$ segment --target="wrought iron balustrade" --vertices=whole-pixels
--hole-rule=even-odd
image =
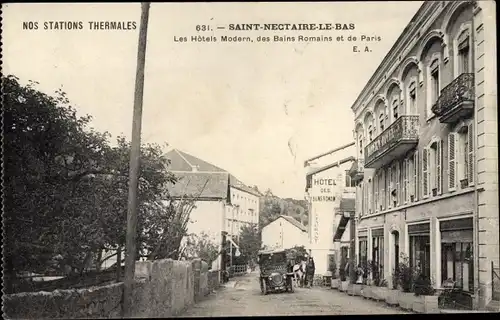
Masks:
[[[397,119],[371,142],[365,147],[365,159],[364,167],[372,167],[373,163],[377,161],[382,157],[387,156],[391,157],[393,155],[387,153],[396,149],[396,152],[400,152],[397,147],[400,145],[406,145],[409,143],[415,143],[418,141],[419,127],[419,115],[405,115]]]
[[[475,97],[475,90],[474,73],[462,73],[448,85],[442,89],[438,99],[432,108],[433,113],[441,118],[441,122],[455,121],[457,117],[465,116],[471,113],[471,112]]]

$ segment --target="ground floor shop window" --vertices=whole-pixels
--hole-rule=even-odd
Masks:
[[[384,244],[383,229],[376,230],[372,230],[372,262],[375,267],[375,270],[372,270],[372,277],[375,279],[382,279],[384,276]]]
[[[430,277],[430,235],[410,235],[410,267],[417,272],[422,273],[425,277]]]
[[[467,292],[472,292],[474,288],[473,243],[473,223],[472,218],[467,218],[463,219],[459,219],[440,222],[441,240],[441,278],[444,281],[449,279],[455,281],[455,287],[459,288]]]
[[[368,263],[367,250],[368,242],[366,237],[360,237],[359,240],[359,252],[358,259],[359,265],[360,263],[364,270],[368,267]],[[368,277],[368,272],[365,271],[364,275],[364,279]]]
[[[410,267],[417,272],[421,273],[424,277],[430,278],[430,223],[421,223],[423,224],[408,225],[409,243],[409,257]]]

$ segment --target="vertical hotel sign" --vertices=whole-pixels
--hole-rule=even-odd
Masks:
[[[313,233],[313,243],[318,244],[320,236],[320,224],[319,213],[323,211],[324,203],[330,203],[335,202],[335,198],[333,195],[333,189],[336,184],[335,179],[329,178],[313,178],[313,189],[314,191],[311,198],[312,204],[314,208]]]

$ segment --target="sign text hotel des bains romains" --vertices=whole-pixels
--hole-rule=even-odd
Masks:
[[[319,188],[320,192],[322,195],[313,196],[311,197],[313,202],[334,202],[335,198],[332,194],[332,187],[336,185],[335,180],[336,179],[328,178],[330,179],[322,178],[316,178],[318,179],[313,179],[313,184],[315,188]]]

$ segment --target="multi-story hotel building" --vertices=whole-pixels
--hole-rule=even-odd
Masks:
[[[422,5],[379,66],[352,106],[355,117],[355,136],[357,147],[357,164],[351,175],[357,181],[356,202],[356,253],[359,260],[378,261],[381,273],[392,286],[392,275],[401,253],[407,254],[411,267],[417,267],[431,279],[434,287],[439,288],[445,279],[453,279],[473,307],[483,307],[498,297],[494,292],[500,289],[494,271],[499,275],[499,216],[498,197],[497,84],[495,3],[491,1],[429,1]]]

